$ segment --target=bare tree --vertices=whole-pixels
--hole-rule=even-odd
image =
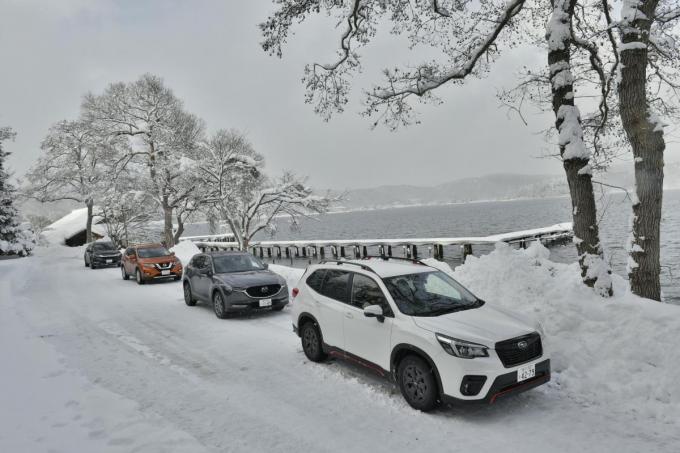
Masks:
[[[123,167],[132,161],[141,161],[148,169],[148,178],[138,181],[153,198],[163,213],[164,219],[164,241],[169,248],[176,242],[173,232],[173,215],[175,210],[184,204],[187,198],[191,196],[195,188],[187,174],[192,161],[191,157],[196,150],[203,133],[203,122],[185,111],[182,103],[164,83],[161,78],[150,74],[146,74],[133,83],[112,83],[101,96],[90,94],[86,95],[82,106],[84,116],[103,129],[111,136],[124,137],[128,139],[128,153],[116,164]]]
[[[61,121],[52,126],[41,144],[42,154],[26,175],[28,185],[25,189],[24,195],[42,202],[48,202],[60,200],[72,200],[86,204],[87,209],[86,237],[87,242],[92,242],[92,223],[95,199],[107,179],[112,179],[112,168],[111,163],[115,161],[117,151],[115,137],[102,138],[92,124],[81,120],[75,121]]]
[[[621,75],[618,90],[622,123],[633,150],[635,175],[635,195],[633,201],[632,231],[629,246],[628,272],[632,292],[640,296],[661,301],[660,274],[660,226],[662,210],[664,152],[665,146],[662,115],[677,115],[678,92],[680,85],[678,70],[680,66],[680,51],[675,26],[680,18],[680,3],[676,1],[639,0],[624,0],[619,24],[620,40]]]
[[[590,172],[589,153],[584,143],[581,119],[573,100],[570,66],[570,47],[576,43],[571,32],[574,1],[556,0],[552,3],[539,0],[481,0],[477,2],[462,2],[458,0],[389,0],[383,1],[355,0],[348,2],[316,0],[274,0],[279,9],[259,26],[264,36],[263,49],[279,57],[293,25],[321,11],[335,17],[342,28],[337,58],[329,63],[311,63],[305,68],[306,102],[314,104],[315,111],[327,119],[334,113],[342,112],[348,100],[352,74],[361,68],[359,49],[371,41],[382,21],[391,21],[393,34],[407,35],[412,47],[435,48],[442,56],[439,60],[424,62],[410,68],[388,68],[383,71],[386,80],[366,93],[364,114],[375,118],[373,125],[383,123],[392,129],[416,121],[411,101],[437,102],[434,92],[440,87],[463,82],[466,78],[483,76],[503,50],[524,43],[535,44],[536,32],[545,23],[549,48],[549,75],[544,79],[552,85],[552,99],[560,138],[559,147],[572,197],[574,228],[584,284],[594,286],[601,295],[611,294],[610,270],[602,255]]]

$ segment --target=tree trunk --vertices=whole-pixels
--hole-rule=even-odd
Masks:
[[[164,234],[163,234],[165,246],[169,249],[175,245],[173,231],[173,208],[168,205],[167,199],[163,199],[163,205],[162,205],[164,216]]]
[[[173,239],[175,244],[179,243],[181,237],[184,231],[184,224],[181,215],[178,214],[176,217],[178,227],[174,235],[174,239]]]
[[[86,231],[86,242],[89,243],[93,241],[92,233],[93,213],[93,205],[94,203],[92,199],[86,201],[87,210]]]
[[[578,253],[582,279],[585,284],[594,288],[602,296],[612,296],[611,271],[604,259],[599,237],[596,206],[591,178],[590,155],[583,141],[583,132],[578,110],[574,103],[573,86],[573,76],[571,72],[571,23],[576,0],[554,0],[552,16],[547,26],[546,37],[549,47],[548,60],[552,93],[552,104],[556,119],[556,128],[559,134],[559,149],[562,159],[571,196],[574,240]]]
[[[647,18],[654,18],[657,1],[649,1],[640,5],[639,9],[643,14],[635,14],[636,20],[622,21],[621,72],[621,80],[618,86],[619,102],[623,127],[631,144],[634,158],[635,182],[635,195],[633,199],[632,231],[628,246],[629,255],[628,269],[631,291],[636,295],[655,300],[661,301],[660,276],[660,224],[662,212],[663,175],[665,142],[662,128],[649,108],[646,93],[646,70],[648,63],[647,45],[651,21]]]

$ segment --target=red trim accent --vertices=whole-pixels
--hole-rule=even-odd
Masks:
[[[548,376],[540,376],[540,377],[532,379],[528,381],[516,384],[504,390],[493,395],[490,400],[488,404],[493,404],[497,398],[511,392],[515,391],[524,387],[530,384],[533,384],[540,381],[548,382],[551,378]]]
[[[379,374],[384,377],[386,372],[379,366],[371,362],[365,361],[351,354],[337,348],[332,348],[328,353],[333,356],[337,356],[354,362]]]
[[[299,291],[299,289],[297,288],[293,288],[292,291],[292,298],[294,298],[298,295]]]

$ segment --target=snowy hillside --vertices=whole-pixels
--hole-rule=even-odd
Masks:
[[[551,263],[544,248],[535,246],[524,252],[501,246],[487,257],[471,258],[453,274],[486,301],[538,316],[547,332],[546,348],[552,353],[554,372],[551,384],[504,400],[492,406],[445,408],[428,415],[410,409],[393,386],[347,364],[331,361],[324,364],[309,363],[301,351],[300,340],[292,333],[289,310],[219,321],[208,306],[186,307],[178,281],[141,286],[121,279],[118,269],[89,270],[82,265],[82,248],[53,247],[38,250],[35,257],[0,263],[0,351],[9,365],[0,374],[0,452],[75,451],[102,452],[301,451],[442,451],[442,445],[450,445],[448,451],[597,452],[674,452],[680,440],[680,398],[675,381],[680,357],[675,339],[680,328],[680,308],[628,296],[622,281],[615,279],[617,296],[604,302],[579,284],[578,267]],[[302,270],[272,265],[294,287]],[[177,250],[187,260],[192,251],[184,245]]]

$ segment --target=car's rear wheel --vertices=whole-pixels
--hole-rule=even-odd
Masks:
[[[121,272],[123,280],[129,280],[129,276],[126,271],[124,265],[121,264]]]
[[[308,321],[302,325],[300,334],[304,353],[308,359],[314,362],[318,362],[322,361],[327,357],[323,350],[322,337],[318,326],[313,321]]]
[[[398,368],[398,381],[401,392],[407,403],[416,409],[423,411],[428,411],[433,409],[437,406],[438,400],[438,389],[436,379],[432,368],[420,357],[413,355],[409,355],[400,362]]]
[[[143,285],[145,282],[140,270],[138,269],[136,269],[135,275],[136,281],[139,285]]]
[[[184,297],[185,302],[187,306],[195,306],[196,304],[196,299],[194,299],[192,293],[191,288],[189,282],[185,281],[183,285]]]
[[[216,291],[213,296],[213,306],[215,314],[219,319],[226,319],[228,316],[226,309],[225,309],[223,297],[220,292]]]

